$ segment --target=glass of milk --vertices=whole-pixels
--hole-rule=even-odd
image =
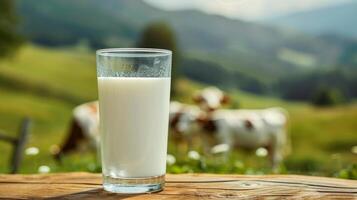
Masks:
[[[102,170],[104,190],[119,193],[143,193],[159,191],[163,189],[165,180],[168,131],[168,127],[171,71],[171,58],[172,52],[168,50],[158,49],[128,48],[121,48],[117,49],[103,49],[97,51],[97,68],[100,122]]]

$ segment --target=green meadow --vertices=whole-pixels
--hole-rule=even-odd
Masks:
[[[97,91],[95,68],[95,57],[93,52],[80,51],[72,48],[52,49],[31,45],[26,45],[14,56],[0,61],[0,129],[10,135],[16,136],[22,117],[30,117],[32,121],[31,135],[27,147],[36,147],[40,150],[38,155],[25,155],[20,169],[20,173],[37,173],[40,165],[46,165],[51,168],[51,172],[70,171],[91,171],[96,172],[100,170],[94,151],[84,149],[65,157],[62,164],[56,163],[51,154],[51,148],[55,145],[61,144],[68,130],[72,109],[78,104],[96,99]],[[357,178],[357,171],[356,167],[357,157],[351,150],[353,146],[357,145],[357,102],[334,107],[316,108],[306,103],[285,101],[273,97],[259,96],[240,91],[227,91],[231,98],[230,108],[263,108],[273,106],[281,106],[289,111],[289,124],[288,129],[291,142],[292,152],[286,158],[280,169],[280,173],[286,173],[309,174],[327,176],[335,176],[345,178]],[[266,158],[257,157],[254,152],[244,151],[237,149],[229,155],[228,161],[219,155],[213,156],[203,156],[198,160],[191,160],[185,156],[177,156],[175,164],[168,166],[168,171],[173,173],[192,172],[237,173],[257,174],[264,173],[272,173]],[[183,78],[179,80],[177,94],[174,99],[189,103],[191,103],[191,95],[198,89],[205,86]],[[0,140],[0,173],[6,173],[9,169],[8,163],[12,146]],[[170,141],[169,153],[176,155],[174,144]]]

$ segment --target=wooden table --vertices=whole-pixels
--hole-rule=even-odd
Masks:
[[[263,175],[259,176],[237,175],[190,174],[174,175],[167,175],[166,180],[166,187],[164,191],[152,194],[126,195],[112,194],[104,191],[101,184],[101,175],[88,173],[57,173],[59,174],[37,175],[0,175],[0,199],[50,198],[57,199],[159,199],[262,199],[347,199],[357,199],[357,181],[318,177],[291,175]]]

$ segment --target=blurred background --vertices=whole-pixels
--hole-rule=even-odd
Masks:
[[[83,103],[97,99],[97,89],[95,63],[95,50],[100,48],[117,47],[154,47],[171,49],[174,53],[172,100],[193,104],[192,97],[194,93],[208,86],[214,85],[224,91],[230,98],[229,109],[258,109],[280,106],[289,112],[288,132],[292,150],[275,172],[306,174],[356,179],[357,174],[357,3],[352,0],[175,0],[169,1],[157,0],[0,0],[0,134],[14,137],[18,136],[22,120],[27,116],[31,121],[30,134],[23,151],[18,173],[41,173],[71,171],[81,171],[100,172],[100,166],[96,160],[96,151],[83,145],[77,150],[62,157],[62,162],[55,161],[54,155],[67,136],[73,114],[73,108]],[[195,172],[252,174],[273,173],[265,151],[233,149],[228,156],[219,154],[205,155],[199,148],[180,155],[170,136],[168,172],[174,173]],[[14,145],[0,140],[0,173],[9,173]]]

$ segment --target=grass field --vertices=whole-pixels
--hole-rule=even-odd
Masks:
[[[95,60],[94,53],[83,53],[68,49],[49,49],[31,45],[27,45],[20,50],[17,56],[10,59],[0,61],[0,129],[11,135],[16,135],[19,123],[23,117],[28,116],[33,120],[32,132],[28,145],[38,147],[40,151],[38,155],[25,155],[20,172],[25,173],[37,173],[39,166],[46,165],[50,167],[52,172],[63,171],[98,171],[99,167],[93,152],[87,151],[66,156],[62,165],[58,165],[52,158],[50,151],[52,145],[61,143],[68,128],[72,108],[79,103],[95,99],[97,93],[95,73]],[[262,108],[270,106],[281,106],[288,110],[290,114],[289,132],[292,144],[292,152],[286,159],[280,171],[282,173],[296,173],[353,178],[357,170],[352,166],[357,162],[357,155],[351,152],[351,148],[357,144],[357,103],[329,108],[316,108],[302,102],[289,102],[270,97],[257,96],[239,91],[228,91],[232,99],[231,107],[250,108]],[[178,157],[175,165],[169,166],[168,171],[176,173],[185,172],[248,173],[271,173],[266,159],[255,156],[254,152],[243,152],[238,150],[232,153],[228,161],[222,162],[223,158],[212,156],[196,160],[191,160],[186,157]],[[177,99],[186,102],[190,102],[192,93],[203,86],[188,80],[182,79],[178,85]],[[11,150],[10,145],[0,141],[0,173],[8,172],[8,161]],[[174,148],[169,147],[170,153],[175,154]]]

